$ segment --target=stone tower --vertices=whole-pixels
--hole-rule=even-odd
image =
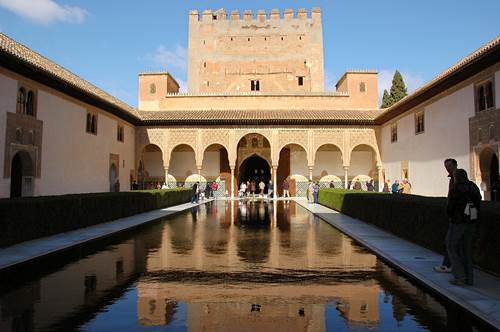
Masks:
[[[188,74],[188,92],[195,94],[202,93],[291,93],[324,92],[323,43],[321,12],[319,8],[314,8],[309,16],[306,9],[299,9],[296,16],[292,9],[288,9],[282,14],[274,8],[270,14],[260,9],[255,17],[251,11],[245,11],[242,18],[238,11],[234,11],[229,15],[222,9],[216,11],[206,10],[200,15],[195,9],[189,12],[189,51]]]

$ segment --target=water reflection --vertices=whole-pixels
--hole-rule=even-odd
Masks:
[[[44,331],[81,329],[85,331],[136,330],[154,326],[194,331],[249,330],[318,331],[366,328],[384,330],[397,328],[401,330],[446,330],[446,317],[456,317],[431,296],[412,284],[379,261],[368,251],[292,202],[267,203],[258,200],[242,202],[220,202],[203,205],[144,228],[108,244],[97,245],[82,257],[69,257],[61,261],[57,269],[47,269],[41,277],[12,287],[0,294],[0,331]]]

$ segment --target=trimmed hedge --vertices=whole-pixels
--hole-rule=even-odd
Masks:
[[[97,193],[75,194],[56,196],[44,196],[28,198],[0,199],[0,246],[7,246],[20,242],[68,231],[125,217],[152,210],[189,202],[191,197],[191,188],[178,188],[176,189],[137,191],[112,193]]]
[[[319,203],[357,219],[373,224],[398,236],[439,253],[445,253],[445,246],[444,241],[448,226],[448,219],[446,213],[446,197],[426,197],[414,195],[396,195],[381,193],[372,193],[339,189],[321,189],[319,193]],[[478,224],[474,246],[473,258],[476,265],[495,274],[500,274],[500,202],[482,202],[480,220]]]

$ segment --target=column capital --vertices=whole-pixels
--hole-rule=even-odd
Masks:
[[[349,170],[349,166],[343,166],[343,168],[346,172],[347,171]]]

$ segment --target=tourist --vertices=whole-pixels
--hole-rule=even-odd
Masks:
[[[250,184],[250,191],[253,197],[254,197],[256,190],[256,181],[254,180],[252,180]]]
[[[195,182],[192,187],[192,196],[191,203],[198,203],[198,190],[199,182]]]
[[[333,180],[332,180],[329,185],[329,188],[335,188],[335,185]]]
[[[162,185],[161,189],[165,190],[166,188],[167,190],[167,184],[164,182]]]
[[[367,182],[367,191],[372,192],[374,191],[374,188],[373,179],[369,179],[371,180]]]
[[[209,199],[211,196],[211,182],[207,182],[206,187],[205,185],[204,195],[206,199]]]
[[[218,191],[219,187],[218,183],[214,181],[211,185],[211,195],[212,195],[215,200],[216,198],[216,192]]]
[[[283,190],[283,196],[284,198],[288,197],[288,198],[290,197],[289,190],[289,184],[287,180],[285,179],[284,178],[282,186]]]
[[[274,189],[273,188],[273,184],[272,180],[269,180],[268,185],[268,197],[272,197]]]
[[[390,180],[386,180],[388,181],[384,182],[383,191],[384,193],[388,193],[390,192],[389,188],[390,184]]]
[[[260,191],[259,195],[263,197],[264,196],[265,184],[263,180],[262,179],[259,183],[259,187]]]
[[[120,190],[120,184],[119,179],[116,179],[116,181],[114,185],[114,190],[115,192],[119,192]]]
[[[139,188],[139,186],[136,180],[135,179],[132,183],[132,190],[138,190]]]
[[[318,204],[319,202],[319,191],[320,187],[318,183],[316,182],[315,181],[312,187],[313,191],[313,200],[314,204]]]
[[[449,182],[448,191],[448,199],[450,196],[450,192],[453,187],[454,183],[454,171],[457,169],[458,165],[456,160],[452,158],[447,158],[444,162],[445,169],[448,173]],[[435,272],[447,273],[451,273],[451,264],[448,253],[446,249],[444,256],[442,264],[434,267]],[[446,238],[448,237],[449,227],[447,233],[445,237],[445,246],[446,244]]]
[[[358,180],[360,179],[357,179],[354,184],[353,189],[356,190],[362,190],[362,186],[360,181]]]
[[[456,169],[454,173],[454,183],[448,198],[447,210],[447,214],[450,219],[449,229],[446,240],[447,250],[451,263],[454,279],[450,280],[451,283],[457,285],[473,285],[472,246],[472,241],[475,230],[475,225],[478,219],[478,214],[480,209],[481,195],[479,189],[473,182],[468,179],[466,170],[461,169]]]
[[[314,193],[313,182],[310,180],[309,180],[307,192],[308,203],[314,203]]]
[[[247,184],[244,180],[240,185],[240,197],[244,197],[247,191]]]
[[[404,179],[402,182],[402,193],[405,194],[411,194],[411,185],[407,179]]]
[[[391,190],[392,194],[398,194],[399,182],[398,180],[395,180],[391,187]]]

